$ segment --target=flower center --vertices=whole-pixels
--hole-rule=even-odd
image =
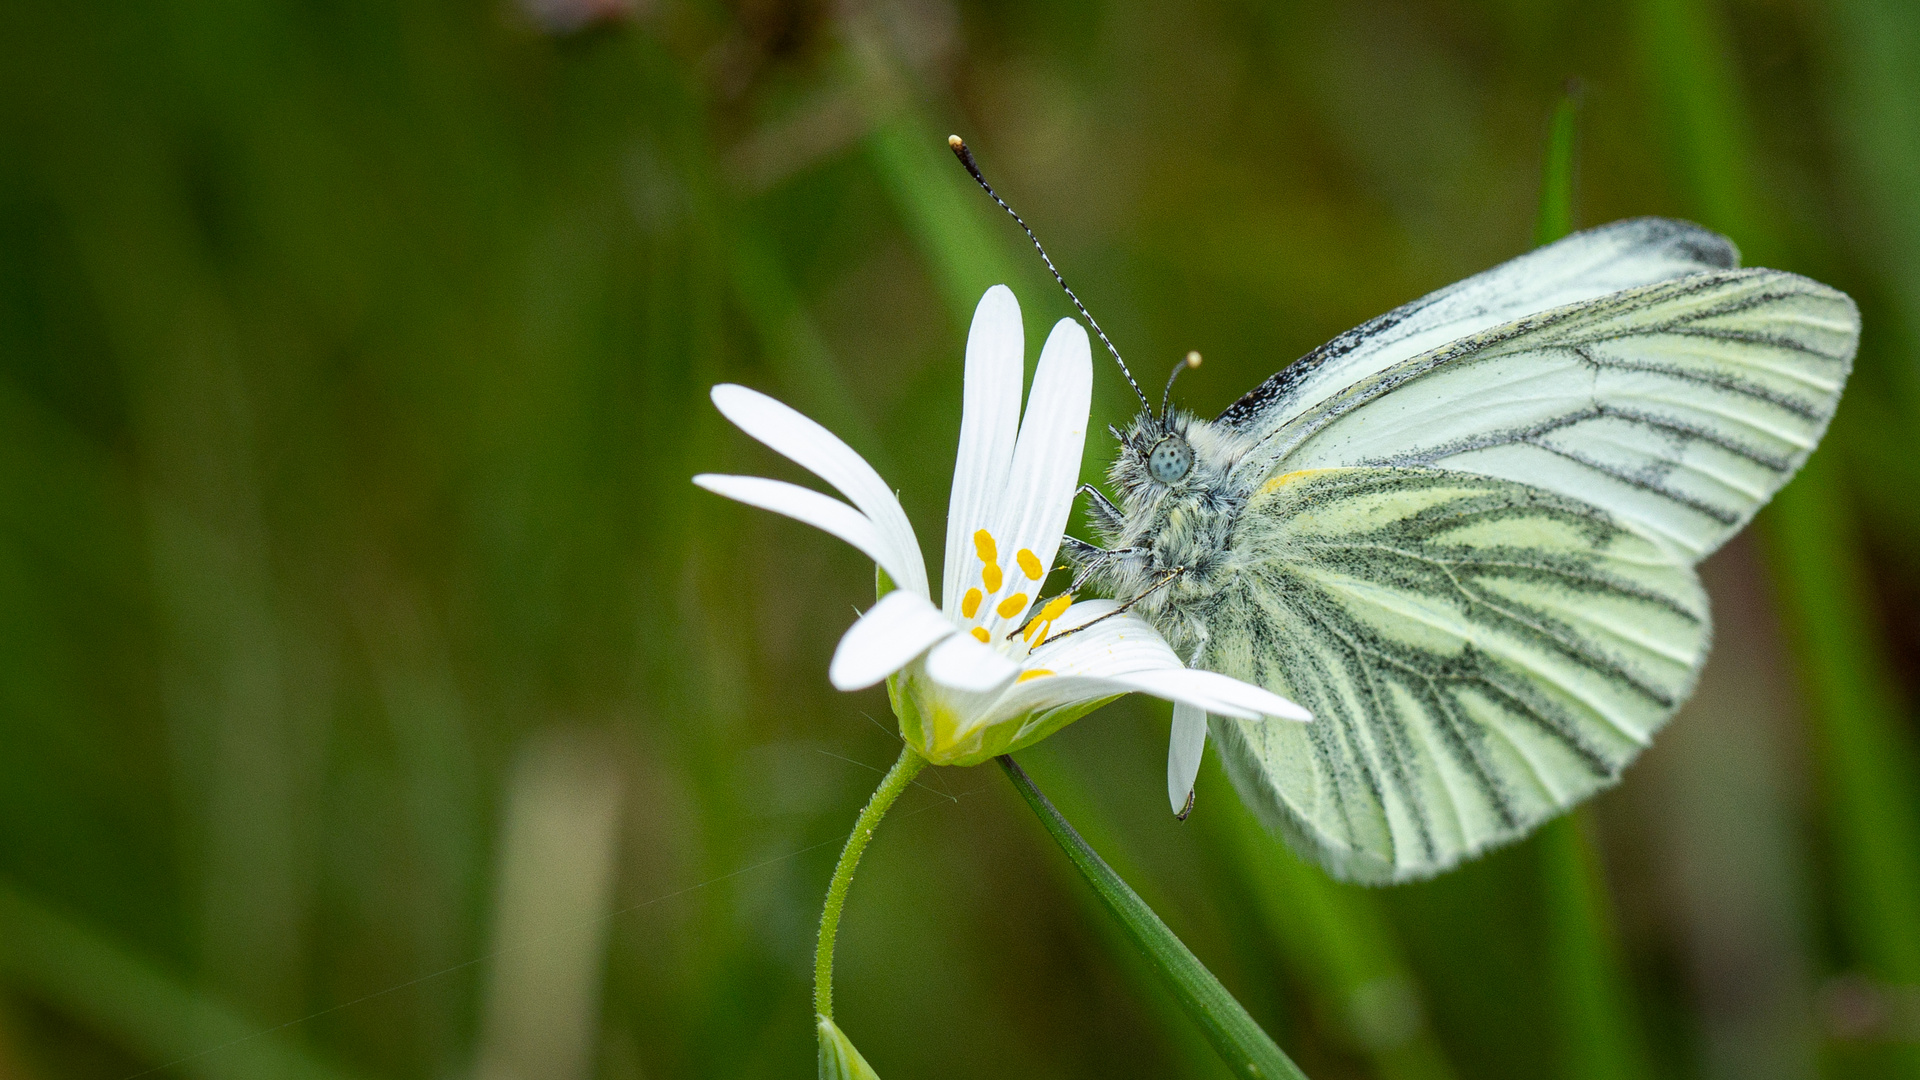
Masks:
[[[1046,567],[1032,550],[1020,547],[1012,559],[1012,574],[1002,567],[998,541],[987,529],[979,529],[973,535],[975,551],[980,563],[978,583],[963,594],[959,607],[962,619],[979,622],[968,630],[981,643],[993,644],[995,631],[989,624],[996,620],[1007,622],[1018,619],[1027,609],[1033,593],[1045,578]],[[1052,624],[1073,602],[1069,594],[1052,598],[1022,629],[1022,638],[1028,649],[1037,648],[1046,638]]]
[[[960,613],[967,620],[980,619],[983,623],[995,616],[1002,620],[1015,620],[1026,610],[1032,591],[1045,578],[1045,568],[1035,553],[1024,547],[1015,552],[1011,574],[1002,565],[998,542],[991,532],[983,528],[974,533],[973,542],[980,564],[978,585],[968,589],[961,598]],[[974,626],[971,632],[981,641],[991,641],[992,632],[986,626]]]

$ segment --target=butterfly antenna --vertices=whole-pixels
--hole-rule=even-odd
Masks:
[[[1160,411],[1161,423],[1165,426],[1169,409],[1172,389],[1176,380],[1183,371],[1201,366],[1202,358],[1198,351],[1189,351],[1180,363],[1176,364],[1167,381]]]
[[[949,137],[949,146],[963,166],[984,191],[1018,224],[1032,242],[1046,266],[1076,308],[1092,327],[1120,368],[1124,376],[1146,410],[1151,414],[1151,404],[1118,352],[1100,326],[1064,279],[1032,230],[1016,211],[998,194],[984,177],[969,148],[957,134]]]

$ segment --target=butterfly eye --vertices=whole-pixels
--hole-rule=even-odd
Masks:
[[[1190,470],[1193,462],[1193,452],[1184,440],[1176,435],[1170,435],[1157,442],[1150,452],[1148,462],[1150,474],[1159,482],[1170,485],[1184,478]]]

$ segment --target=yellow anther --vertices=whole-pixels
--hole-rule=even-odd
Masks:
[[[997,563],[997,548],[995,540],[987,530],[981,529],[975,533],[973,538],[978,556],[982,562],[990,565]]]
[[[990,643],[991,636],[987,630],[983,627],[974,627],[971,631],[972,635],[982,643]]]
[[[1032,679],[1054,675],[1056,673],[1047,669],[1031,669],[1021,673],[1017,678],[1015,682],[1024,682]]]
[[[988,593],[997,592],[1001,587],[1003,580],[1002,572],[998,564],[989,560],[984,567],[982,573],[984,583]]]
[[[1028,596],[1024,593],[1016,593],[1003,600],[996,609],[999,615],[1004,618],[1012,618],[1018,615],[1025,607],[1028,601]]]
[[[1022,548],[1017,552],[1016,561],[1029,580],[1038,581],[1044,576],[1042,566],[1036,555],[1030,549]]]
[[[969,588],[962,598],[961,611],[963,617],[970,619],[976,616],[984,596],[979,588]]]
[[[1070,593],[1057,596],[1042,607],[1040,611],[1029,621],[1023,631],[1023,637],[1031,648],[1038,648],[1046,639],[1050,631],[1053,621],[1062,615],[1072,603],[1073,598]]]

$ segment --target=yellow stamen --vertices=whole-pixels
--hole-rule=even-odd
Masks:
[[[1029,580],[1038,581],[1043,577],[1043,569],[1036,555],[1030,549],[1022,548],[1017,552],[1016,561]]]
[[[992,564],[997,563],[997,548],[995,540],[987,530],[979,529],[973,536],[977,554],[983,563]]]
[[[974,627],[971,631],[972,635],[982,643],[990,643],[991,636],[987,630],[983,627]]]
[[[984,583],[989,593],[996,592],[1000,589],[1003,582],[1003,577],[1001,569],[995,562],[988,561],[984,567],[982,573]]]
[[[1052,676],[1056,673],[1047,669],[1031,669],[1021,673],[1016,679],[1016,683],[1028,681],[1032,679],[1048,676]]]
[[[978,611],[983,599],[983,593],[977,588],[969,588],[962,598],[961,612],[964,618],[972,619]]]
[[[1023,610],[1028,601],[1028,596],[1023,593],[1016,593],[1003,600],[996,609],[997,613],[1004,618],[1013,618]]]
[[[1038,648],[1045,640],[1050,630],[1052,622],[1065,612],[1074,599],[1070,593],[1060,595],[1049,601],[1027,624],[1023,630],[1023,638],[1031,648]]]

